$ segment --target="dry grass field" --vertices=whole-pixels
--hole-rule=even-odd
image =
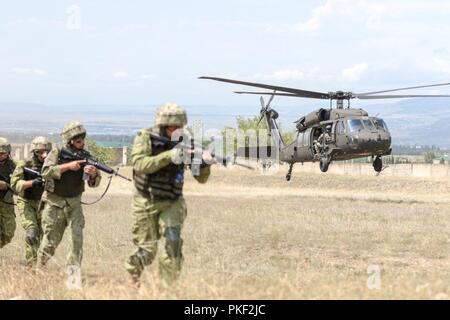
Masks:
[[[183,233],[185,262],[182,275],[175,288],[167,289],[158,281],[156,261],[145,273],[142,287],[136,290],[131,286],[123,266],[126,257],[132,249],[130,204],[132,187],[128,182],[114,179],[109,193],[100,203],[86,207],[85,251],[82,269],[83,277],[83,290],[68,290],[65,285],[65,258],[69,238],[67,233],[63,243],[46,271],[28,272],[24,265],[24,232],[19,225],[12,243],[0,251],[0,299],[450,299],[450,178],[426,178],[342,175],[295,172],[291,182],[285,182],[285,168],[275,175],[265,175],[236,168],[227,169],[215,167],[207,185],[199,185],[191,177],[186,180],[185,196],[188,207],[188,216]],[[100,192],[90,190],[84,195],[85,200],[94,200]],[[370,273],[371,268],[380,269],[380,275]],[[130,176],[129,169],[122,170]]]

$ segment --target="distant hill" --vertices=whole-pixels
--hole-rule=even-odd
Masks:
[[[143,127],[150,127],[153,123],[153,117],[156,105],[147,106],[141,105],[81,105],[51,106],[29,103],[0,103],[0,110],[2,110],[2,124],[0,130],[0,134],[59,134],[65,122],[76,119],[84,122],[91,134],[100,135],[134,135],[136,131]],[[377,115],[385,119],[392,134],[394,144],[411,145],[434,145],[445,148],[450,148],[450,99],[440,98],[432,99],[413,99],[403,100],[392,103],[366,104],[362,101],[352,101],[352,108],[361,106],[372,115]],[[258,114],[259,107],[257,100],[253,106],[187,106],[189,121],[201,120],[206,128],[222,129],[227,126],[236,126],[236,116],[250,117]],[[273,107],[279,112],[283,130],[294,130],[293,122],[302,116],[320,106],[327,107],[329,102],[321,101],[306,102],[302,98],[298,106],[283,106],[277,103]]]

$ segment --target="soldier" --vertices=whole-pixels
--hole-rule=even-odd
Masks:
[[[325,139],[325,145],[329,144],[332,140],[330,133],[331,129],[331,127],[332,126],[328,125],[325,130],[325,131],[321,133],[319,137],[315,140],[313,142],[316,153],[316,154],[320,154],[322,150],[322,146],[324,142],[323,140]]]
[[[132,206],[133,210],[133,243],[137,247],[125,264],[127,270],[130,274],[134,283],[138,285],[141,274],[146,266],[151,264],[157,253],[158,240],[163,237],[165,241],[165,252],[159,257],[159,271],[164,283],[171,284],[179,275],[183,261],[181,232],[187,212],[186,206],[182,194],[184,175],[184,164],[180,161],[182,154],[181,149],[177,148],[170,150],[170,147],[158,144],[151,140],[149,133],[152,132],[167,138],[171,138],[174,132],[187,124],[186,112],[177,104],[167,103],[156,110],[155,127],[147,129],[142,129],[135,138],[131,156],[133,165],[133,173],[135,189]],[[194,177],[199,183],[205,183],[210,175],[210,165],[202,164],[200,168],[200,174]],[[202,156],[205,161],[211,161],[211,155],[206,153]]]
[[[82,258],[83,236],[83,230],[85,222],[81,204],[81,196],[84,191],[86,179],[89,187],[98,187],[101,177],[94,166],[88,165],[83,165],[85,160],[68,161],[60,158],[60,148],[53,148],[45,160],[42,170],[42,176],[46,181],[45,186],[45,190],[42,196],[43,207],[42,212],[42,220],[43,238],[41,246],[38,253],[38,258],[41,265],[45,265],[52,255],[53,256],[57,247],[62,239],[65,229],[70,226],[72,239],[71,248],[68,258],[68,269],[75,267],[79,270]],[[78,122],[71,122],[66,124],[61,135],[64,145],[63,147],[72,152],[80,151],[84,149],[85,143],[86,131],[83,125]]]
[[[37,263],[37,253],[42,235],[41,220],[41,216],[39,208],[40,201],[44,188],[43,181],[41,177],[24,172],[24,168],[28,168],[40,173],[45,160],[53,145],[44,137],[36,137],[31,144],[31,149],[32,155],[28,160],[18,162],[15,170],[11,179],[11,188],[19,195],[17,199],[17,206],[21,219],[22,225],[26,232],[25,241],[25,257],[27,266],[31,267]]]
[[[10,243],[14,235],[16,227],[13,197],[13,193],[10,187],[10,178],[16,166],[16,162],[11,157],[11,146],[6,138],[0,138],[0,248],[4,247],[6,244]]]

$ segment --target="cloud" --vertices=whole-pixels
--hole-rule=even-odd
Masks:
[[[281,69],[269,74],[261,74],[259,73],[254,75],[253,78],[265,80],[277,80],[281,81],[294,80],[300,80],[304,79],[305,75],[303,71],[296,69]]]
[[[9,27],[14,29],[23,27],[27,28],[34,27],[60,27],[65,26],[65,21],[63,20],[51,19],[42,19],[35,17],[29,17],[25,18],[22,18],[7,22],[4,26]]]
[[[448,74],[450,74],[450,59],[439,58],[435,57],[434,59],[433,57],[433,63],[436,71],[441,72]]]
[[[19,67],[15,67],[11,69],[11,72],[16,74],[23,75],[42,76],[46,75],[47,73],[47,71],[43,69],[39,68],[31,68]]]
[[[123,71],[118,71],[114,73],[113,76],[114,79],[123,79],[128,77],[128,76],[127,72]]]
[[[146,80],[151,80],[156,78],[157,77],[153,74],[144,74],[140,75],[140,78]]]
[[[409,20],[405,18],[417,15],[440,15],[450,13],[450,3],[441,0],[419,1],[380,1],[358,0],[327,0],[324,4],[314,8],[308,20],[295,24],[294,29],[299,32],[304,33],[310,31],[317,31],[326,24],[334,28],[342,21],[356,23],[360,22],[362,27],[370,29],[384,29],[393,27],[391,23],[387,24],[385,22],[394,19],[394,25],[399,26],[404,25],[407,30],[416,26],[418,30],[420,25],[422,28],[424,24],[419,21],[410,23],[404,23]]]
[[[41,23],[41,20],[35,17],[31,17],[27,18],[23,18],[12,21],[7,24],[12,26],[16,25],[33,24],[37,24]]]
[[[305,22],[301,22],[297,24],[296,23],[295,29],[300,32],[317,30],[320,26],[323,20],[332,14],[334,4],[336,1],[329,0],[323,5],[317,7],[313,9],[311,17]]]
[[[344,69],[341,74],[343,80],[351,82],[360,80],[361,76],[366,72],[368,68],[368,64],[364,62],[355,65],[349,68]]]

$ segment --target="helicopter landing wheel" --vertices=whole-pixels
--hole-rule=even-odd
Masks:
[[[373,167],[376,172],[381,172],[382,170],[383,162],[382,164],[382,160],[378,155],[373,162]]]
[[[324,157],[323,157],[321,158],[320,159],[320,164],[319,162],[320,170],[323,172],[327,172],[330,164],[331,162],[328,158]]]

